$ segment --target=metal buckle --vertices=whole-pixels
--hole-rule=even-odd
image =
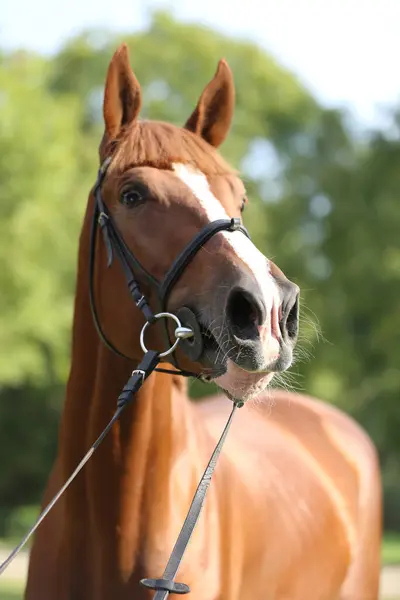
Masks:
[[[98,224],[101,226],[99,227],[103,227],[109,219],[109,217],[105,212],[101,211],[98,217]]]
[[[133,370],[131,375],[133,376],[135,373],[140,375],[142,379],[142,385],[145,379],[146,374],[144,370],[138,369],[134,369],[136,370]]]
[[[231,219],[231,221],[229,229],[231,231],[236,231],[240,229],[241,227],[241,219],[237,217],[235,217]]]
[[[144,300],[145,302],[145,298],[143,294],[135,303],[137,307],[141,308],[141,302],[142,304]]]
[[[162,358],[171,354],[172,354],[178,345],[181,339],[185,339],[193,336],[194,335],[193,331],[189,328],[183,327],[180,321],[177,316],[171,313],[165,312],[154,315],[154,319],[158,320],[162,318],[169,318],[174,320],[177,326],[174,333],[176,339],[173,345],[167,350],[159,354],[159,357]],[[146,322],[143,327],[140,334],[140,344],[142,349],[144,353],[149,352],[144,342],[144,334],[146,330],[152,323]]]
[[[99,172],[101,176],[104,176],[105,172],[106,172],[112,160],[112,159],[111,155],[104,160],[99,169]]]

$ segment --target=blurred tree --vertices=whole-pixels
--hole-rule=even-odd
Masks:
[[[47,89],[46,82],[49,65],[41,58],[23,53],[17,53],[3,58],[0,67],[0,321],[0,462],[2,466],[0,480],[0,535],[7,534],[11,509],[24,504],[38,502],[56,450],[58,420],[62,396],[61,388],[67,372],[69,360],[69,344],[75,277],[76,252],[80,225],[89,188],[93,181],[93,170],[87,167],[87,147],[79,129],[81,106],[77,97],[54,98]]]
[[[21,53],[13,54],[3,62],[0,73],[2,92],[0,119],[5,124],[0,133],[0,190],[3,201],[2,237],[0,243],[0,282],[7,291],[1,299],[1,344],[10,351],[0,359],[0,379],[4,382],[17,382],[27,378],[64,379],[68,366],[68,343],[75,275],[75,255],[80,224],[88,192],[92,184],[97,164],[97,146],[101,137],[103,87],[109,59],[120,41],[103,34],[89,33],[72,41],[51,61]],[[163,13],[156,14],[148,30],[128,38],[134,68],[143,87],[144,107],[142,116],[182,123],[192,111],[202,89],[215,71],[218,59],[225,54],[235,72],[237,92],[237,106],[232,134],[225,146],[225,154],[238,166],[257,140],[266,139],[278,146],[315,117],[316,104],[291,75],[278,67],[270,58],[253,45],[225,38],[202,27],[179,24]],[[18,360],[9,360],[13,354]]]
[[[8,431],[0,440],[0,459],[9,465],[0,478],[0,506],[8,512],[13,497],[16,504],[33,501],[42,485],[56,446],[59,388],[68,373],[69,345],[78,235],[87,196],[97,169],[97,148],[102,132],[102,102],[104,81],[109,61],[120,41],[104,32],[86,32],[68,43],[56,57],[47,59],[21,52],[3,56],[0,66],[0,121],[0,194],[2,198],[0,228],[0,286],[3,291],[0,301],[0,344],[3,351],[0,357],[0,380],[4,387],[1,394],[0,429]],[[178,24],[165,13],[157,13],[146,31],[128,37],[133,67],[143,88],[144,102],[142,117],[163,119],[180,124],[190,115],[204,86],[211,78],[221,57],[228,58],[236,77],[237,106],[233,131],[223,150],[229,159],[250,174],[253,160],[241,162],[246,155],[250,158],[259,143],[269,137],[268,149],[285,145],[287,139],[315,118],[316,104],[291,74],[278,67],[274,61],[252,44],[229,39],[202,27]],[[256,207],[260,199],[256,197],[249,215],[263,236],[267,227],[258,221]],[[26,418],[37,432],[27,436]],[[43,426],[32,418],[32,408]],[[202,393],[192,385],[194,395]]]
[[[350,412],[367,430],[374,440],[380,453],[385,491],[386,524],[400,528],[398,509],[400,501],[400,439],[397,433],[400,425],[400,367],[397,362],[400,321],[398,302],[400,295],[400,175],[398,167],[400,155],[399,118],[395,113],[390,133],[374,132],[358,143],[351,137],[343,116],[334,111],[325,111],[300,144],[295,144],[289,155],[290,159],[279,179],[281,194],[279,202],[264,206],[265,217],[270,223],[267,245],[278,251],[281,268],[295,273],[302,287],[306,321],[302,326],[313,346],[312,359],[300,365],[301,388]],[[318,317],[320,332],[307,321],[307,314]]]
[[[42,59],[18,53],[9,57],[0,67],[0,197],[0,285],[2,292],[0,299],[0,382],[18,384],[27,380],[41,384],[64,380],[67,371],[73,294],[75,279],[75,259],[79,227],[93,175],[86,172],[86,148],[78,127],[81,109],[78,98],[53,98],[45,86],[48,65]]]
[[[232,132],[222,149],[225,156],[243,172],[251,201],[244,218],[256,242],[301,288],[305,305],[298,365],[281,382],[339,405],[363,423],[376,441],[382,458],[387,495],[388,523],[400,527],[394,507],[400,500],[399,468],[400,446],[396,432],[400,421],[400,371],[396,362],[400,314],[396,306],[400,285],[400,224],[399,119],[396,115],[389,135],[380,132],[356,141],[343,114],[333,110],[323,110],[292,74],[279,67],[274,60],[253,44],[225,37],[204,27],[177,23],[167,13],[158,12],[146,30],[124,38],[130,47],[132,64],[144,93],[142,117],[183,123],[190,114],[202,90],[215,71],[219,57],[226,57],[235,75],[237,103]],[[0,193],[1,197],[0,250],[0,344],[4,350],[0,357],[0,381],[26,391],[27,402],[42,408],[49,439],[46,448],[55,450],[56,431],[51,426],[59,391],[68,370],[70,330],[74,290],[76,249],[83,210],[97,167],[97,147],[102,131],[102,96],[107,65],[120,40],[102,30],[75,37],[51,60],[25,54],[3,55],[0,62]],[[45,473],[43,447],[33,438],[24,441],[24,425],[8,404],[0,413],[0,429],[7,428],[20,443],[0,484],[0,506],[10,505],[4,491],[12,488],[19,503],[21,486],[28,476],[21,455],[29,451],[38,464],[26,497],[33,499]],[[194,397],[212,390],[195,384],[190,389]],[[0,402],[12,402],[12,395],[4,390]]]
[[[42,496],[44,483],[48,476],[57,450],[57,431],[60,405],[63,397],[63,388],[61,384],[51,386],[47,383],[44,387],[27,383],[23,384],[16,386],[5,386],[0,389],[0,462],[1,466],[0,487],[0,537],[11,533],[12,523],[10,516],[20,506],[37,504]],[[37,515],[29,510],[30,527]],[[24,531],[18,531],[18,536],[26,533],[28,523],[24,523]]]
[[[177,22],[165,12],[155,12],[148,30],[118,39],[103,32],[92,32],[71,40],[53,61],[50,86],[53,91],[69,94],[79,94],[86,108],[86,123],[102,128],[102,103],[105,74],[110,58],[120,42],[125,41],[130,48],[131,64],[142,87],[143,97],[142,118],[165,120],[181,125],[191,113],[205,84],[209,81],[216,69],[218,60],[225,56],[234,72],[237,98],[232,133],[222,149],[228,159],[239,164],[253,139],[267,138],[275,144],[281,144],[316,116],[317,104],[291,73],[287,72],[262,50],[253,44],[226,37],[200,25],[190,25]]]

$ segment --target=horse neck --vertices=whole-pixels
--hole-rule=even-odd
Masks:
[[[96,548],[109,554],[100,561],[110,567],[116,560],[118,571],[131,572],[138,549],[139,536],[147,520],[138,514],[146,507],[151,519],[151,497],[160,498],[160,493],[169,496],[171,465],[177,456],[184,451],[190,430],[191,408],[181,383],[177,384],[177,378],[153,372],[85,467],[83,475],[74,482],[67,495],[65,505],[68,536],[72,539],[90,535],[98,537]],[[59,456],[63,480],[70,474],[113,415],[118,397],[136,364],[117,356],[107,349],[99,339],[93,324],[89,300],[89,272],[88,265],[90,216],[90,204],[85,219],[80,241],[72,343],[72,360],[61,426]],[[163,508],[167,525],[169,509],[166,504]],[[163,528],[159,518],[157,526]]]

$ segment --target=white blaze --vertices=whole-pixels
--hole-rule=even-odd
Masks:
[[[267,323],[273,305],[278,306],[279,302],[279,296],[277,287],[269,271],[269,265],[267,259],[245,235],[239,232],[222,231],[219,235],[223,235],[236,254],[248,267],[253,274],[261,289],[263,296],[267,313]],[[175,163],[173,167],[175,174],[187,185],[198,200],[201,206],[206,213],[210,222],[220,219],[230,219],[219,200],[211,192],[207,178],[202,172],[187,164]]]

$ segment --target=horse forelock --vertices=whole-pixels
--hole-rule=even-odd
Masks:
[[[234,169],[225,161],[215,148],[210,145],[199,136],[186,129],[167,123],[159,121],[144,121],[136,122],[125,131],[121,132],[109,171],[123,172],[129,168],[141,166],[148,166],[160,169],[172,170],[174,163],[191,164],[207,176],[226,175],[235,173]]]

